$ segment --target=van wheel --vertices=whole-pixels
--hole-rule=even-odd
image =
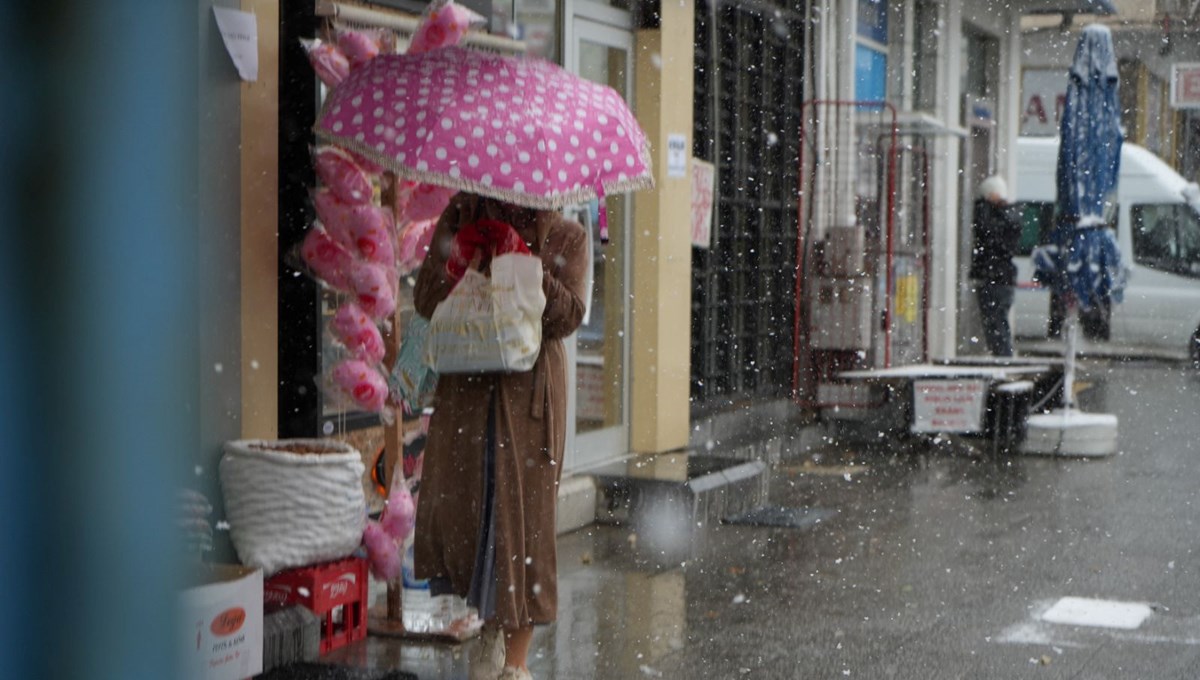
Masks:
[[[1190,341],[1189,354],[1192,366],[1195,370],[1200,370],[1200,329],[1197,329]]]

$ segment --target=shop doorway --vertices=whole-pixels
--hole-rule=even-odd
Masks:
[[[568,446],[565,464],[566,470],[585,470],[628,453],[628,332],[629,232],[632,207],[629,195],[615,195],[606,197],[610,242],[600,245],[597,202],[580,206],[568,212],[591,231],[593,280],[590,313],[577,333],[568,341],[569,369],[568,390]],[[574,4],[565,49],[567,67],[587,79],[610,86],[631,102],[633,81],[633,42],[628,13],[611,7],[579,2]]]

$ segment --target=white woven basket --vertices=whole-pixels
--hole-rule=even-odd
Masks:
[[[226,443],[219,470],[232,542],[242,563],[262,569],[267,576],[278,570],[346,557],[360,545],[366,521],[366,503],[361,479],[365,469],[359,452],[351,446],[336,441],[316,439],[291,439],[287,440],[240,440]]]

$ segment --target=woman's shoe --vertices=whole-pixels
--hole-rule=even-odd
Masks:
[[[504,667],[505,653],[503,631],[498,628],[493,629],[485,629],[468,656],[469,662],[468,680],[494,680]]]
[[[505,666],[496,680],[532,680],[532,676],[528,670],[513,667],[509,666]]]

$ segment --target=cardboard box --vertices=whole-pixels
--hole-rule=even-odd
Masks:
[[[263,668],[263,575],[261,570],[242,566],[205,564],[197,571],[191,582],[196,584],[183,591],[180,599],[182,623],[181,676],[187,680],[241,680],[261,673]]]

